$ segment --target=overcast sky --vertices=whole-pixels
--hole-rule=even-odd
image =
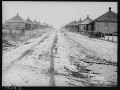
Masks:
[[[107,12],[109,7],[111,7],[113,12],[117,13],[117,2],[55,2],[51,1],[53,2],[34,1],[2,1],[2,20],[4,24],[6,18],[6,20],[7,20],[18,14],[25,20],[29,17],[32,21],[36,19],[36,20],[42,22],[40,23],[44,23],[44,22],[50,25],[51,24],[53,24],[54,27],[58,29],[63,25],[75,20],[77,21],[81,18],[83,21],[89,14],[89,17],[93,20],[105,13]]]

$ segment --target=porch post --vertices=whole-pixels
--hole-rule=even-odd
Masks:
[[[112,41],[114,41],[113,38],[113,32],[112,35]]]
[[[109,40],[109,28],[108,30],[108,42]]]

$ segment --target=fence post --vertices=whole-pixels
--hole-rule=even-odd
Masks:
[[[108,32],[108,42],[109,40],[109,30]]]
[[[105,32],[104,34],[104,41],[105,39]]]

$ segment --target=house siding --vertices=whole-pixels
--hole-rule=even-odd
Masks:
[[[105,22],[96,22],[95,25],[95,31],[99,31],[103,33],[108,33],[109,32],[110,33],[118,31],[117,30],[117,23],[115,22],[108,22],[108,30],[105,30]]]
[[[34,30],[34,24],[31,24],[31,29]]]
[[[81,25],[80,26],[80,30],[83,31],[85,31],[86,29],[86,25]],[[84,30],[84,26],[85,26],[85,30]]]
[[[88,25],[88,31],[91,31],[91,25]]]
[[[117,32],[117,23],[115,22],[112,23],[112,22],[108,24],[109,28],[109,31],[112,32]]]
[[[6,25],[10,26],[6,29],[18,29],[18,30],[22,29],[26,29],[26,23],[18,22],[6,22]]]

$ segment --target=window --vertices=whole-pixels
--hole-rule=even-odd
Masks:
[[[9,27],[9,25],[6,25],[6,27]]]
[[[85,25],[84,27],[84,31],[86,29]]]
[[[108,30],[108,22],[105,22],[105,30]]]

